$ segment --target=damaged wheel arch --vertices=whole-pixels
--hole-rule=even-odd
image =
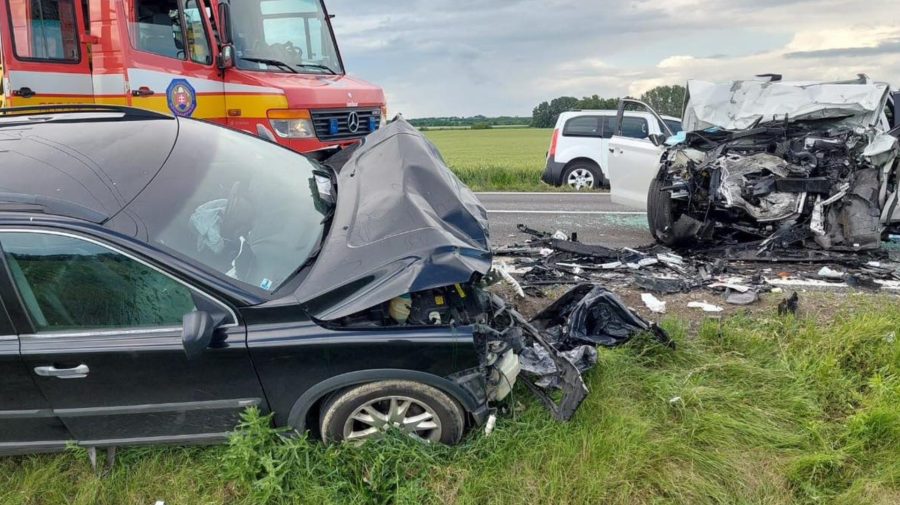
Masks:
[[[288,425],[301,433],[312,428],[309,424],[310,414],[318,418],[319,412],[313,412],[315,405],[331,395],[347,388],[380,381],[393,380],[416,382],[433,387],[448,395],[456,401],[471,415],[474,422],[479,425],[485,421],[488,414],[485,400],[479,400],[461,385],[449,379],[428,373],[405,369],[374,369],[349,372],[329,378],[307,389],[294,403],[287,420]]]

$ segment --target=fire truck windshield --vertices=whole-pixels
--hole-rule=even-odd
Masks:
[[[331,74],[344,74],[343,68],[334,41],[330,27],[320,0],[263,0],[255,1],[232,2],[232,30],[238,69],[294,73]]]

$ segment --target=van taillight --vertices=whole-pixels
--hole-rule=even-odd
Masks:
[[[548,159],[554,157],[556,152],[557,144],[559,133],[559,129],[554,129],[552,136],[551,141],[550,147],[547,155]]]

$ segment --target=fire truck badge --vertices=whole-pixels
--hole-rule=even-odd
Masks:
[[[187,80],[183,79],[173,79],[167,89],[167,100],[168,106],[172,113],[178,116],[190,117],[196,109],[197,103],[195,90]]]

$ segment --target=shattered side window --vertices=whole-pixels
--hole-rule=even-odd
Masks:
[[[630,138],[640,139],[644,139],[648,138],[649,132],[647,119],[636,117],[624,117],[622,123],[622,136]]]

